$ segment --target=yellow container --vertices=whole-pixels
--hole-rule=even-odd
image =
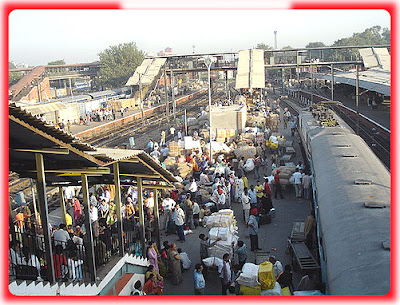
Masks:
[[[273,271],[273,267],[272,263],[268,262],[265,262],[261,264],[260,265],[258,273],[258,280],[261,284],[261,289],[264,290],[269,289],[273,289],[275,286],[275,281],[276,283],[275,276]]]
[[[260,285],[254,286],[247,286],[241,285],[240,288],[240,292],[241,292],[245,295],[261,295],[261,287]]]
[[[283,287],[281,291],[282,295],[283,296],[290,296],[291,294],[289,287],[285,287],[284,289]]]

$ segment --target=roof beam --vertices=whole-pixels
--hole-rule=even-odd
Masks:
[[[71,176],[84,174],[91,175],[91,174],[96,175],[105,175],[110,174],[110,168],[106,167],[100,167],[98,168],[86,168],[66,169],[49,169],[45,170],[46,175],[47,174],[52,174],[68,176],[69,175]],[[36,173],[36,170],[31,170],[27,172]]]
[[[119,177],[120,176],[134,177],[145,178],[150,178],[154,179],[161,178],[161,176],[157,174],[130,174],[120,173]]]
[[[68,148],[64,147],[59,147],[55,148],[43,148],[39,149],[31,148],[10,148],[10,150],[20,152],[28,152],[37,153],[56,154],[66,155],[70,152]]]

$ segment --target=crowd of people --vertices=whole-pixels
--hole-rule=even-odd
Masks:
[[[255,166],[249,172],[243,157],[234,165],[235,155],[217,154],[212,160],[207,153],[194,150],[185,156],[181,155],[175,158],[176,163],[188,163],[194,171],[190,179],[181,181],[186,188],[160,192],[159,201],[155,201],[155,194],[151,191],[144,191],[143,196],[146,239],[149,245],[145,252],[150,264],[149,269],[146,273],[144,285],[136,281],[133,294],[153,294],[162,295],[164,291],[164,280],[168,279],[174,286],[183,282],[182,272],[190,267],[191,263],[187,253],[177,248],[176,242],[185,243],[185,235],[204,224],[207,216],[218,210],[231,207],[233,203],[240,204],[250,240],[250,251],[261,250],[258,241],[258,231],[260,224],[266,223],[274,208],[272,199],[284,198],[280,181],[280,170],[276,170],[272,180],[267,178],[271,175],[267,169],[269,154],[272,170],[279,164],[280,150],[269,151],[264,142],[255,140],[248,143],[256,148],[256,155],[250,158]],[[51,228],[53,243],[53,257],[56,279],[68,281],[82,281],[85,271],[85,243],[87,239],[84,218],[85,213],[76,189],[67,186],[65,190],[66,207],[65,222]],[[95,185],[89,195],[90,204],[89,213],[95,247],[96,266],[101,266],[118,250],[116,206],[114,202],[115,190],[113,185]],[[36,216],[36,225],[27,226],[28,212],[22,210],[16,216],[15,221],[20,234],[19,240],[14,240],[10,247],[11,274],[15,274],[16,266],[25,264],[38,270],[37,278],[44,278],[46,267],[43,241],[31,243],[22,240],[25,232],[32,230],[32,236],[44,236]],[[138,202],[138,189],[133,186],[121,186],[121,211],[123,222],[124,246],[127,250],[134,245],[136,254],[141,255],[140,240],[140,210]],[[239,294],[235,280],[247,259],[247,247],[243,240],[239,240],[232,259],[227,252],[218,267],[222,294]],[[303,164],[299,162],[292,177],[296,197],[310,199],[311,180]],[[166,138],[166,131],[162,131],[160,143],[151,139],[145,150],[163,166],[169,154]],[[160,216],[160,230],[167,235],[176,234],[179,238],[175,243],[164,242],[160,251],[153,241],[156,233],[154,209],[156,204],[159,208]],[[208,267],[201,261],[195,264],[193,276],[195,294],[203,294],[208,273]],[[293,286],[290,265],[283,268],[280,262],[271,256],[270,261],[274,266],[275,276],[282,287]],[[208,249],[213,246],[204,234],[200,234],[200,259],[208,258]],[[172,127],[168,131],[172,139],[183,139],[184,129]],[[234,149],[245,139],[243,134],[233,139],[227,139],[225,144]],[[116,118],[112,108],[109,113],[105,112],[96,114],[100,120]],[[255,124],[258,132],[264,133],[264,139],[269,137],[271,130],[266,126]],[[295,120],[286,108],[283,114],[284,127]],[[211,196],[205,199],[200,190],[205,187],[211,188]],[[256,181],[255,185],[249,182],[249,175]],[[296,126],[291,123],[293,137]]]

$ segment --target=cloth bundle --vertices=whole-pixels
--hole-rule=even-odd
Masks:
[[[222,261],[223,260],[217,257],[209,257],[202,260],[202,262],[203,262],[205,266],[209,267],[213,266],[218,267],[219,265]]]
[[[236,281],[241,285],[242,285],[251,287],[256,286],[261,284],[258,282],[258,277],[259,265],[256,265],[252,263],[245,263],[242,269],[242,272]]]

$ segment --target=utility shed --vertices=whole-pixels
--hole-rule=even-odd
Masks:
[[[226,106],[212,107],[211,116],[211,126],[213,131],[216,132],[217,129],[235,129],[236,133],[241,132],[245,127],[247,117],[246,106],[232,105],[234,106]]]

